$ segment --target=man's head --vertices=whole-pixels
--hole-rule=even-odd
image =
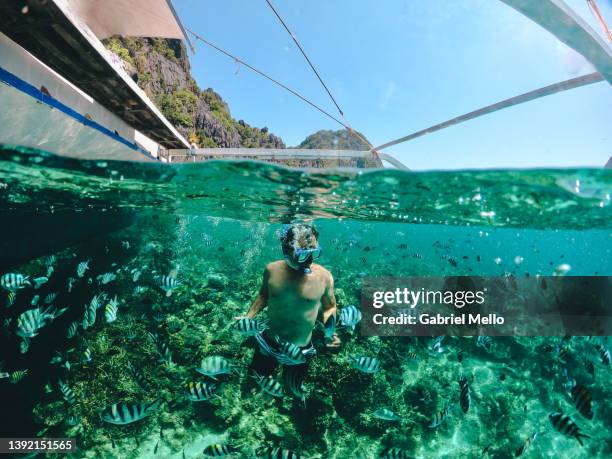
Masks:
[[[319,233],[313,225],[301,223],[284,225],[280,239],[285,260],[291,268],[302,272],[306,274],[310,273],[310,266],[315,258],[320,257],[321,250],[318,245],[318,237]]]

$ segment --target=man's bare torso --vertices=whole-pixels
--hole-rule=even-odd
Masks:
[[[310,341],[325,290],[331,275],[325,268],[316,264],[311,265],[312,272],[307,275],[297,272],[289,267],[283,260],[270,263],[267,267],[269,275],[267,286],[267,296],[268,318],[271,336],[277,335],[282,339],[293,343],[299,346],[307,345]]]

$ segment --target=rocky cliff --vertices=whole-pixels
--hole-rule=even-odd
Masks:
[[[185,48],[181,40],[141,38],[121,38],[115,37],[105,40],[106,47],[120,58],[129,74],[156,104],[164,114],[190,142],[202,147],[286,148],[282,139],[268,132],[267,128],[256,128],[243,121],[232,118],[229,108],[220,95],[211,89],[201,90],[191,75],[190,63]]]

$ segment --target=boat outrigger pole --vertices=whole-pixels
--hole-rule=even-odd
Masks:
[[[596,72],[590,74],[557,83],[522,94],[487,106],[448,120],[378,146],[375,150],[380,150],[415,139],[422,136],[465,122],[496,111],[556,93],[599,82],[604,80],[600,74]]]
[[[551,33],[562,42],[586,58],[595,68],[597,72],[560,82],[513,97],[448,120],[378,146],[375,150],[381,150],[422,136],[499,110],[549,95],[606,80],[612,85],[612,48],[579,16],[563,0],[501,0]],[[594,0],[588,4],[596,6]],[[605,25],[606,32],[610,32]]]

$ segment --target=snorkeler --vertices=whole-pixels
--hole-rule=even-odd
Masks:
[[[268,310],[267,328],[256,336],[258,343],[251,366],[251,372],[264,376],[271,375],[280,363],[284,363],[284,373],[285,381],[303,381],[308,371],[308,362],[317,353],[311,341],[313,331],[320,309],[322,309],[322,321],[329,333],[326,333],[325,346],[331,350],[338,349],[341,343],[333,328],[336,322],[336,302],[334,294],[334,280],[330,272],[312,261],[320,256],[321,250],[318,244],[318,232],[314,226],[307,224],[284,225],[280,238],[284,259],[270,263],[265,268],[260,292],[253,302],[246,316],[251,319],[267,306]],[[287,346],[294,349],[299,348],[302,355],[291,361],[282,358]]]

